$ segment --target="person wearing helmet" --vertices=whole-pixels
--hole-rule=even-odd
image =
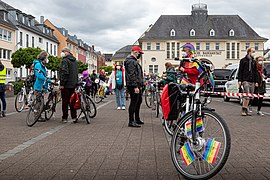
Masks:
[[[178,70],[184,74],[186,73],[192,84],[195,84],[197,79],[199,75],[199,71],[194,62],[191,62],[190,59],[194,59],[195,49],[193,45],[189,43],[188,43],[181,47],[183,48],[182,52],[182,56],[183,60],[180,65]]]
[[[91,81],[89,77],[89,75],[88,71],[84,71],[82,72],[83,78],[82,76],[82,81],[85,82],[85,90],[86,94],[90,96]]]

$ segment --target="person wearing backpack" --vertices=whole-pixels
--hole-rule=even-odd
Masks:
[[[91,75],[90,76],[91,81],[92,83],[91,94],[92,98],[93,98],[97,91],[97,83],[94,81],[99,78],[98,77],[96,73],[96,70],[93,70]]]
[[[75,91],[78,81],[78,62],[75,58],[70,51],[71,50],[67,47],[66,47],[62,49],[61,56],[63,59],[60,68],[60,87],[62,98],[62,113],[63,113],[62,117],[62,121],[65,123],[67,122],[68,114],[68,107],[70,106],[71,113],[71,117],[75,122],[77,119],[77,115],[76,111],[74,107],[70,105],[70,99],[72,95]]]
[[[124,68],[122,66],[118,65],[114,68],[116,69],[111,73],[109,80],[109,83],[107,84],[112,84],[112,89],[115,90],[116,98],[117,111],[118,109],[119,111],[122,107],[122,110],[125,110],[125,94],[124,96],[125,90],[124,91],[126,83],[125,80],[125,75]]]
[[[82,81],[85,82],[85,91],[88,96],[90,96],[91,81],[89,77],[89,74],[87,70],[82,72],[83,78],[82,76]]]

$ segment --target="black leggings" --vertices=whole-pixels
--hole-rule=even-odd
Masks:
[[[258,106],[257,111],[261,111],[262,104],[263,100],[263,97],[260,97],[258,100]],[[260,93],[260,95],[264,95],[264,93]]]
[[[131,98],[129,109],[129,123],[133,122],[135,119],[135,121],[139,121],[140,119],[140,107],[142,103],[142,91],[141,89],[139,94],[135,94],[134,87],[128,87],[128,91],[130,95],[130,100]],[[134,120],[134,116],[135,114],[135,118]]]

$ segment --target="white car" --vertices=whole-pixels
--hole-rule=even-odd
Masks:
[[[230,93],[237,93],[239,92],[238,83],[238,74],[239,64],[234,64],[229,66],[228,65],[227,69],[233,69],[228,81],[225,84],[225,92]],[[266,87],[266,91],[265,96],[269,96],[263,99],[269,101],[270,99],[270,65],[270,61],[265,61],[264,63],[264,67],[265,67],[267,72]],[[224,101],[228,101],[231,99],[237,99],[240,101],[240,105],[242,102],[242,98],[237,96],[231,96],[225,95],[224,97]]]

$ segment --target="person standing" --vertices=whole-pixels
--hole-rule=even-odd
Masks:
[[[240,61],[238,73],[238,81],[239,89],[242,85],[243,87],[243,92],[246,93],[253,93],[254,91],[254,86],[258,87],[257,78],[257,72],[256,63],[254,59],[255,55],[255,49],[251,47],[247,49],[247,55],[243,58]],[[250,99],[249,97],[244,97],[243,100],[242,107],[242,111],[241,115],[244,116],[250,116],[252,115],[248,112],[248,108]]]
[[[6,68],[2,63],[0,60],[0,96],[2,103],[3,107],[2,111],[0,115],[0,117],[6,117],[6,99],[5,95],[6,87],[5,85],[6,81]]]
[[[255,89],[254,94],[264,95],[265,92],[266,94],[266,83],[265,78],[266,80],[267,74],[266,69],[264,69],[264,65],[263,62],[264,58],[261,56],[260,56],[256,58],[257,75],[257,79],[258,85]],[[262,101],[263,101],[263,97],[259,97],[261,98],[258,98],[258,101],[257,114],[262,116],[264,115],[262,111],[261,113]]]
[[[67,122],[68,114],[68,106],[70,106],[71,113],[71,117],[75,123],[77,116],[76,111],[73,106],[70,105],[70,98],[74,92],[78,81],[78,63],[75,58],[71,53],[69,48],[66,47],[62,49],[61,57],[63,57],[63,59],[60,68],[60,87],[62,98],[62,113],[63,113],[62,117],[62,121],[65,123]]]
[[[165,77],[164,75],[163,80],[160,81],[161,84],[165,85],[170,83],[171,82],[175,83],[177,82],[176,73],[175,67],[169,62],[168,62],[166,63],[165,64],[166,71],[165,73]]]
[[[89,74],[87,70],[86,70],[82,72],[83,78],[82,76],[82,81],[85,82],[85,86],[84,86],[86,94],[89,96],[90,96],[91,82],[90,77],[89,79]]]
[[[92,83],[91,94],[92,98],[93,98],[97,91],[97,83],[95,81],[98,77],[97,78],[96,70],[93,70],[91,75],[90,76],[91,81]]]
[[[129,122],[128,126],[131,127],[141,127],[140,124],[144,124],[144,123],[140,118],[140,108],[142,101],[142,96],[143,88],[142,90],[143,80],[143,73],[142,68],[138,61],[144,53],[140,47],[136,46],[135,45],[132,49],[132,53],[128,56],[124,62],[125,70],[125,75],[127,88],[131,98],[130,104],[128,112],[129,112]],[[135,114],[135,119],[134,117]]]
[[[116,69],[111,73],[109,80],[109,84],[112,84],[112,89],[115,90],[116,98],[117,110],[120,110],[122,106],[122,110],[125,110],[125,88],[126,84],[125,79],[125,75],[124,68],[122,66],[118,65],[114,68]]]

